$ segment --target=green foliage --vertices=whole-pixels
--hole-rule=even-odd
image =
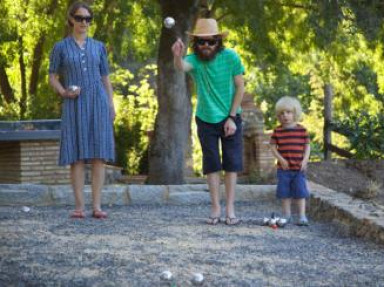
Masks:
[[[373,116],[366,112],[362,112],[361,114],[351,113],[348,118],[341,120],[336,120],[334,124],[334,130],[346,136],[349,140],[351,149],[355,152],[354,155],[356,159],[371,159],[384,158],[384,115],[381,113]]]
[[[334,91],[334,115],[339,122],[338,126],[350,141],[337,137],[335,143],[352,147],[357,157],[374,156],[383,148],[377,137],[382,134],[376,130],[382,126],[382,112],[384,108],[384,63],[383,59],[384,29],[384,10],[380,1],[332,0],[309,1],[305,0],[214,0],[208,3],[214,9],[214,16],[218,18],[221,28],[230,32],[225,44],[239,52],[246,67],[246,91],[254,94],[255,100],[264,112],[266,128],[270,129],[275,125],[274,106],[278,98],[287,94],[300,98],[305,114],[303,123],[309,129],[313,138],[313,149],[321,155],[323,112],[323,86],[330,83]],[[154,92],[154,82],[155,66],[147,64],[155,61],[161,29],[161,1],[141,0],[136,1],[114,0],[96,0],[91,2],[96,16],[89,35],[105,42],[109,51],[113,84],[117,101],[116,137],[119,163],[131,174],[145,171],[148,142],[147,131],[152,130],[157,107]],[[60,100],[48,84],[48,57],[54,43],[66,36],[66,10],[71,0],[59,0],[53,10],[49,12],[52,0],[1,0],[0,5],[1,20],[0,47],[0,67],[4,68],[15,96],[15,102],[6,103],[4,95],[0,94],[0,119],[15,120],[21,117],[22,95],[21,79],[25,76],[27,93],[25,118],[56,118],[60,116]],[[28,94],[34,60],[34,50],[43,35],[44,41],[36,95]],[[193,149],[195,168],[198,173],[201,169],[201,150],[196,135],[193,135]],[[358,142],[357,137],[370,139],[367,145]],[[20,66],[21,61],[25,64],[26,70],[23,76]],[[369,114],[356,118],[362,109]]]
[[[117,151],[117,162],[124,170],[128,174],[141,174],[146,172],[147,168],[147,162],[149,138],[150,133],[153,129],[155,117],[157,109],[157,102],[155,97],[153,87],[149,84],[153,78],[155,73],[155,69],[154,65],[147,65],[138,70],[135,77],[129,70],[116,66],[115,71],[111,78],[112,83],[115,88],[115,102],[117,114],[115,122],[116,149]]]

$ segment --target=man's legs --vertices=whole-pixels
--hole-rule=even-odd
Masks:
[[[207,180],[209,188],[211,200],[211,213],[210,217],[213,218],[219,218],[221,214],[220,199],[219,189],[220,187],[220,172],[213,172],[215,173],[211,173],[207,174]]]
[[[235,190],[237,178],[237,173],[235,172],[226,172],[225,175],[225,183],[226,203],[226,217],[229,218],[235,218],[235,210],[234,206],[235,198]]]

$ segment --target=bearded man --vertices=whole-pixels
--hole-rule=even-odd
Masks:
[[[203,172],[207,177],[211,200],[211,213],[207,223],[213,225],[220,223],[221,211],[219,190],[220,184],[220,172],[224,170],[225,195],[226,201],[226,215],[225,224],[230,225],[240,224],[240,219],[236,217],[234,204],[235,198],[235,190],[237,179],[237,172],[242,171],[242,134],[241,103],[244,91],[244,82],[243,78],[244,68],[239,57],[236,52],[223,46],[223,38],[227,37],[227,32],[220,33],[215,19],[198,19],[193,33],[188,33],[192,40],[193,53],[183,58],[185,46],[179,38],[172,46],[175,68],[188,73],[195,82],[197,97],[196,121],[198,129],[198,134],[202,149],[203,157]],[[221,144],[221,156],[219,148],[219,140]]]

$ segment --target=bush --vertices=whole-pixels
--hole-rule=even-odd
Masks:
[[[348,118],[341,120],[336,120],[333,124],[333,130],[347,137],[350,141],[351,149],[355,152],[353,156],[357,159],[371,159],[384,158],[384,117],[383,113],[375,115],[371,115],[366,112],[362,112],[361,114],[350,114]]]

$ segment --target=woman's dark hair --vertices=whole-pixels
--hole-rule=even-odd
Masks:
[[[224,49],[223,41],[221,36],[214,36],[214,39],[216,39],[218,43],[217,44],[217,49],[216,47],[217,52],[218,52]],[[198,50],[198,47],[197,40],[200,38],[196,37],[193,37],[192,42],[192,48],[195,54]]]
[[[67,22],[70,27],[73,27],[73,25],[70,19],[70,18],[74,16],[78,9],[83,8],[87,10],[90,14],[91,17],[93,17],[93,12],[89,5],[88,4],[83,2],[78,1],[71,4],[72,5],[68,8],[67,17]]]

